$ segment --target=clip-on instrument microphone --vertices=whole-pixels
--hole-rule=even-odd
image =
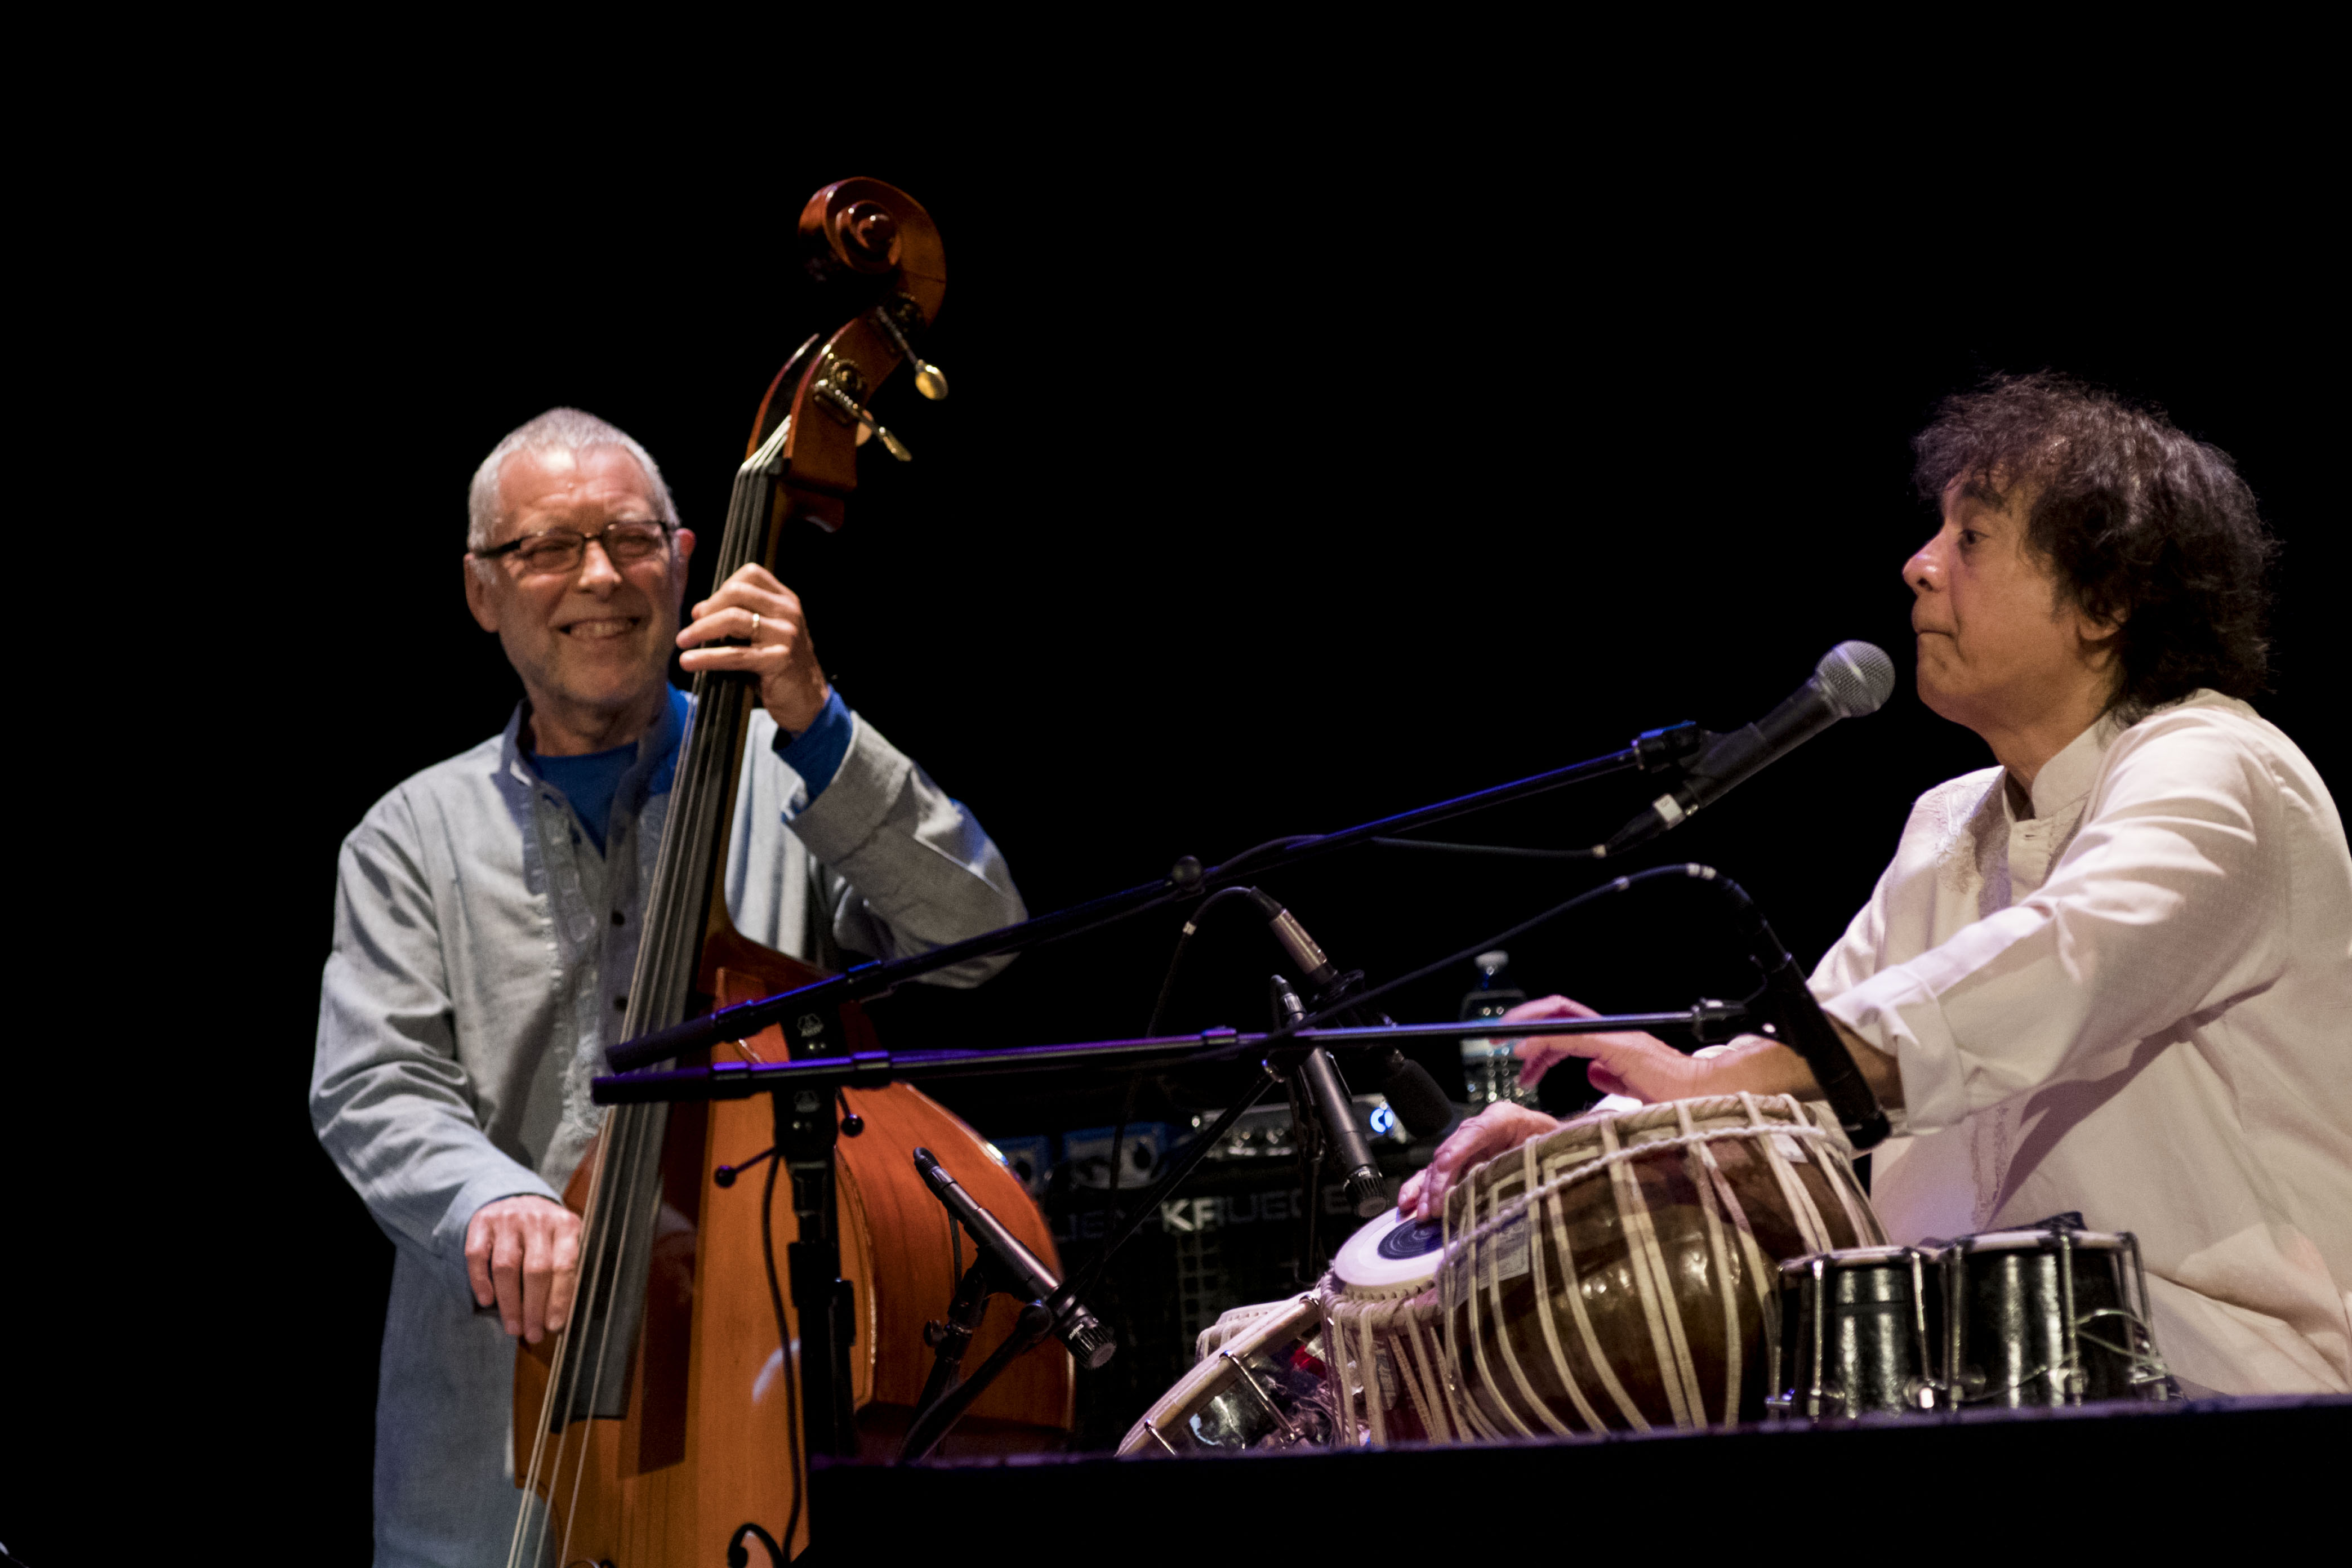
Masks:
[[[1369,1047],[1376,1087],[1412,1138],[1424,1139],[1441,1134],[1454,1122],[1454,1108],[1430,1072],[1391,1046]],[[1267,917],[1270,932],[1301,971],[1307,984],[1316,988],[1315,1009],[1319,1012],[1331,1008],[1362,985],[1361,972],[1340,973],[1312,938],[1286,907],[1254,887],[1245,891]],[[1386,1014],[1349,1007],[1336,1015],[1343,1024],[1373,1026],[1393,1024]]]
[[[1359,1217],[1370,1218],[1390,1207],[1382,1176],[1361,1128],[1356,1122],[1353,1105],[1328,1049],[1318,1046],[1306,1053],[1296,1069],[1295,1097],[1308,1102],[1324,1132],[1330,1153],[1340,1170],[1349,1206]],[[1288,979],[1277,973],[1270,978],[1278,1029],[1302,1024],[1306,1012]],[[1319,1212],[1319,1182],[1310,1176],[1307,1198],[1311,1209]]]

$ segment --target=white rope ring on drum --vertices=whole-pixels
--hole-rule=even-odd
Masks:
[[[1528,1209],[1575,1184],[1617,1164],[1659,1152],[1686,1149],[1715,1141],[1779,1135],[1827,1141],[1832,1136],[1827,1131],[1811,1123],[1746,1125],[1704,1131],[1627,1146],[1591,1161],[1514,1198],[1463,1237],[1447,1242],[1439,1278],[1443,1279],[1457,1250],[1476,1245],[1520,1217]]]

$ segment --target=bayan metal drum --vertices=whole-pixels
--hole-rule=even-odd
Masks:
[[[2080,1405],[2087,1400],[2164,1400],[2174,1393],[2154,1339],[2145,1278],[2134,1236],[2074,1229],[2070,1215],[2032,1228],[1977,1234],[1953,1242],[1942,1255],[1946,1328],[1945,1363],[1955,1404],[2010,1406]]]
[[[1444,1237],[1440,1221],[1414,1221],[1393,1210],[1362,1226],[1342,1246],[1318,1292],[1328,1327],[1324,1342],[1331,1349],[1339,1443],[1378,1446],[1413,1441],[1456,1442],[1470,1436],[1446,1372],[1441,1312],[1433,1288]]]
[[[1770,1316],[1766,1406],[1776,1413],[1815,1418],[1936,1409],[1939,1402],[1943,1315],[1942,1282],[1937,1255],[1908,1247],[1873,1247],[1820,1253],[1781,1263],[1779,1269],[1779,1310]]]
[[[1321,1344],[1324,1315],[1314,1295],[1308,1293],[1256,1310],[1255,1317],[1231,1312],[1202,1338],[1204,1359],[1173,1386],[1127,1435],[1117,1450],[1120,1455],[1223,1453],[1330,1444],[1332,1425],[1326,1387],[1329,1380]],[[1213,1347],[1210,1336],[1230,1325],[1238,1330]]]
[[[1794,1098],[1738,1095],[1592,1112],[1471,1171],[1445,1197],[1441,1300],[1456,1405],[1474,1436],[1728,1425],[1763,1414],[1765,1323],[1780,1259],[1836,1248],[1884,1244],[1885,1237],[1851,1169],[1847,1147],[1824,1110],[1818,1123]]]

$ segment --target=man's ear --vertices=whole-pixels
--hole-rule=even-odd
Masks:
[[[2096,616],[2078,606],[2074,611],[2075,631],[2084,654],[2094,661],[2110,659],[2116,657],[2117,637],[2128,616],[2128,610],[2119,610],[2108,617]]]
[[[479,626],[487,632],[496,633],[499,628],[495,605],[488,584],[484,582],[475,558],[469,553],[463,558],[465,594],[468,608]]]
[[[684,599],[688,579],[686,568],[690,560],[696,542],[696,535],[692,531],[681,526],[675,531],[673,537],[677,608],[682,617]]]

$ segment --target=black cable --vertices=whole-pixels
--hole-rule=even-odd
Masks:
[[[761,1527],[755,1522],[747,1522],[735,1530],[727,1549],[726,1559],[730,1568],[749,1568],[749,1551],[742,1543],[747,1535],[755,1536],[766,1550],[772,1568],[784,1568],[788,1561],[784,1549]]]
[[[1246,849],[1223,860],[1215,868],[1221,874],[1228,873],[1261,855],[1310,842],[1324,836],[1320,835],[1294,835],[1269,840]]]
[[[1657,867],[1612,879],[1456,952],[1370,990],[1351,994],[1266,1036],[1255,1047],[1261,1050],[1350,1009],[1363,1006],[1383,996],[1519,937],[1602,896],[1624,891],[1634,884],[1667,877],[1701,878],[1715,875],[1706,868],[1693,863]]]
[[[1595,848],[1552,850],[1510,847],[1383,837],[1377,837],[1367,841],[1380,847],[1429,850],[1457,854],[1554,861],[1591,859],[1597,857]]]
[[[1180,934],[1146,1031],[1146,1037],[1157,1036],[1160,1025],[1164,1020],[1182,962],[1191,942],[1212,910],[1226,900],[1249,898],[1253,890],[1244,887],[1234,886],[1223,889],[1208,896],[1188,920]],[[1274,845],[1286,844],[1288,840],[1275,840]]]
[[[1239,886],[1224,888],[1208,896],[1190,917],[1180,934],[1145,1033],[1147,1037],[1156,1037],[1167,1011],[1190,942],[1212,909],[1232,898],[1248,898],[1252,890]],[[1135,1106],[1139,1079],[1131,1076],[1111,1149],[1108,1185],[1114,1226],[1126,1131]],[[1294,836],[1258,845],[1226,862],[1228,866],[1250,856],[1304,841],[1313,836]]]
[[[792,1340],[776,1265],[772,1225],[772,1204],[779,1168],[785,1163],[781,1153],[770,1162],[762,1195],[761,1211],[762,1246],[767,1284],[779,1332],[779,1350],[784,1379],[788,1453],[793,1480],[792,1500],[783,1538],[788,1544],[795,1532],[802,1507],[804,1480],[797,1420],[801,1407]],[[741,1540],[739,1531],[736,1548],[730,1548],[730,1563]],[[774,1552],[774,1543],[761,1531],[761,1537]]]
[[[1117,1194],[1120,1188],[1123,1141],[1136,1107],[1142,1074],[1129,1074],[1112,1147],[1108,1186],[1109,1195],[1110,1223],[1116,1226],[1118,1214]]]

